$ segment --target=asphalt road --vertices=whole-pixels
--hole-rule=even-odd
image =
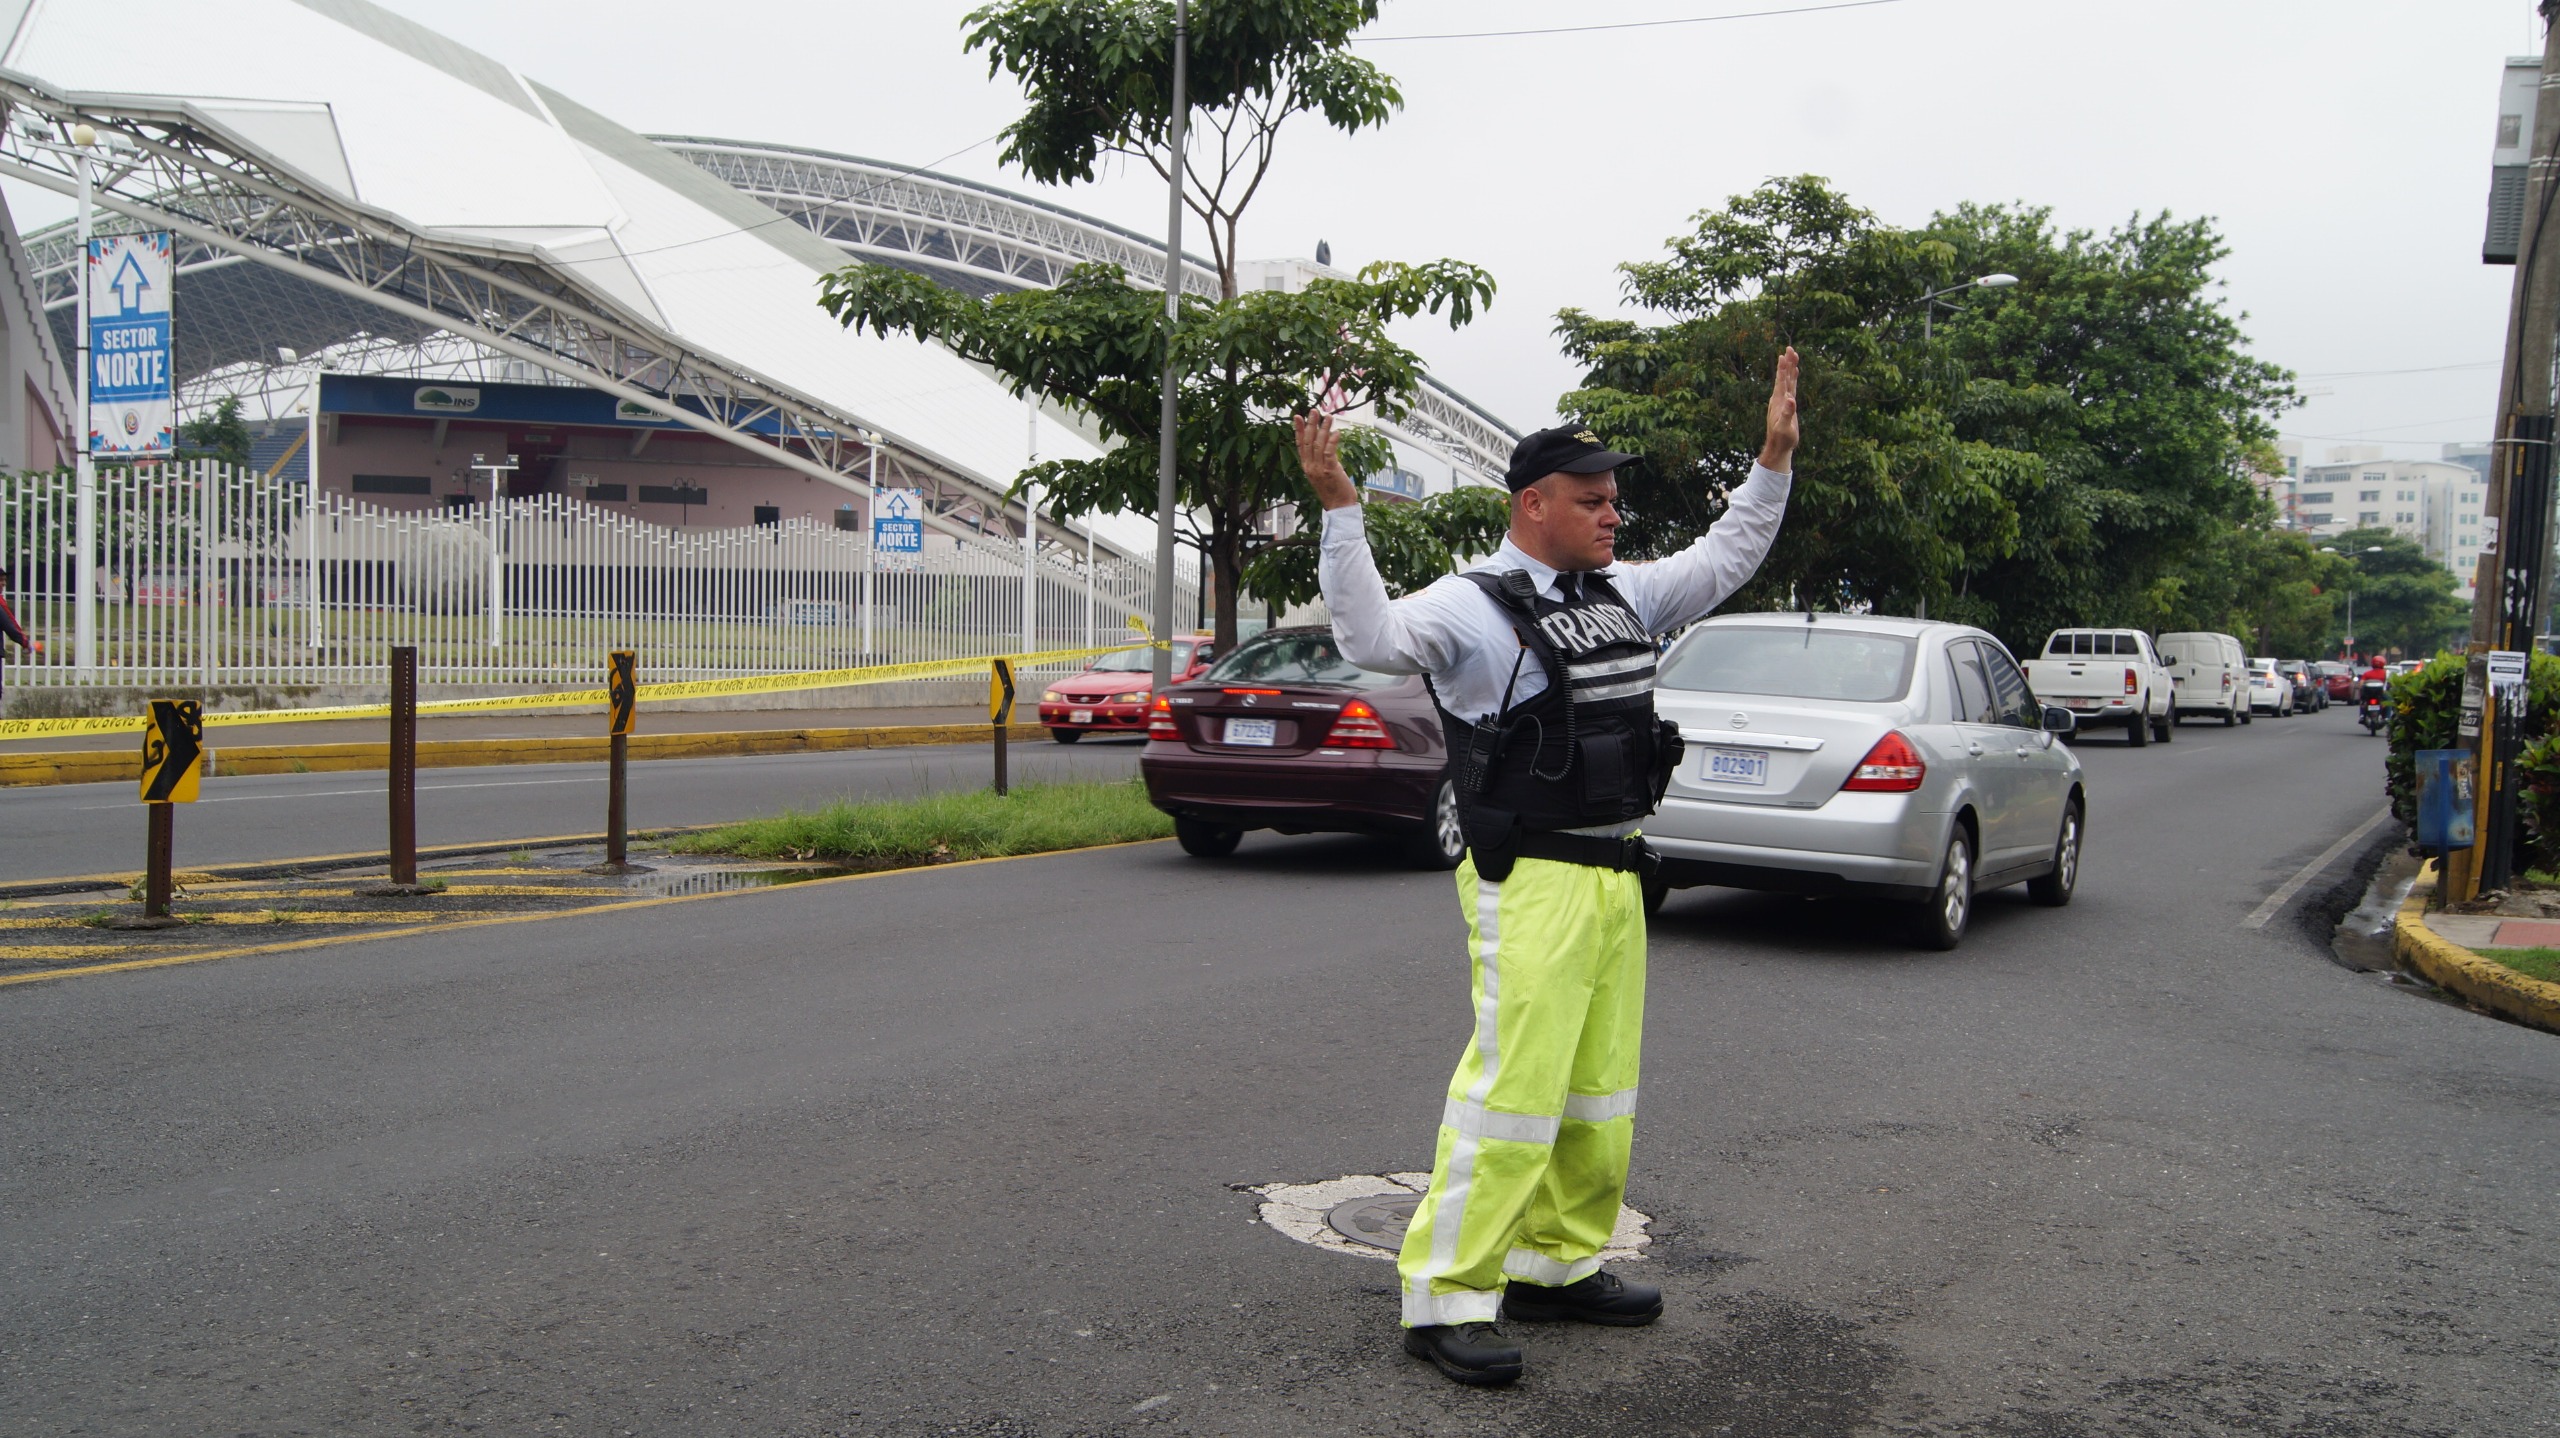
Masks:
[[[634,762],[630,767],[630,824],[639,829],[714,823],[816,805],[841,797],[894,797],[988,784],[992,765],[989,746],[961,744],[739,758]],[[175,818],[175,863],[181,868],[382,850],[387,846],[386,774],[362,771],[207,779],[198,803],[180,808]],[[428,846],[602,832],[607,774],[601,763],[423,769],[418,778],[418,838]],[[131,782],[10,789],[0,799],[0,884],[137,869],[144,863],[145,815]],[[1122,777],[1135,774],[1138,742],[1093,740],[1067,747],[1043,741],[1009,745],[1009,770],[1017,779]]]
[[[1255,836],[1228,862],[1191,861],[1167,844],[800,886],[627,912],[1,989],[0,1418],[22,1433],[1233,1434],[2241,1435],[2337,1438],[2553,1433],[2560,1346],[2550,1272],[2560,1206],[2560,1039],[2482,1018],[2333,964],[2314,934],[2351,858],[2262,929],[2242,925],[2264,898],[2377,808],[2380,746],[2336,711],[2135,750],[2091,739],[2092,827],[2079,901],[2058,913],[1994,895],[1959,952],[1914,952],[1869,908],[1702,890],[1675,897],[1653,933],[1647,1065],[1630,1202],[1654,1218],[1643,1276],[1669,1289],[1667,1316],[1650,1330],[1528,1330],[1530,1376],[1513,1392],[1462,1391],[1399,1353],[1388,1267],[1298,1245],[1256,1222],[1248,1185],[1427,1167],[1442,1087],[1467,1030],[1460,923],[1446,877],[1399,872],[1367,842]]]

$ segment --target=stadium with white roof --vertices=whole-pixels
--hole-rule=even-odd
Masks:
[[[182,414],[235,395],[260,431],[254,467],[287,478],[392,509],[468,504],[474,453],[503,449],[520,457],[507,494],[561,493],[655,525],[721,528],[796,519],[860,526],[871,484],[920,490],[939,543],[1019,542],[1026,515],[1005,493],[1027,460],[1094,456],[1098,436],[1068,412],[1029,409],[987,372],[935,345],[847,332],[815,304],[817,277],[854,257],[908,268],[978,294],[1052,283],[1077,262],[1119,264],[1135,285],[1162,284],[1160,242],[1033,198],[893,164],[777,144],[637,134],[542,83],[364,0],[2,1],[0,174],[68,195],[74,186],[60,139],[76,121],[95,126],[107,148],[97,193],[98,230],[173,230],[178,238],[176,342]],[[1460,484],[1496,482],[1516,434],[1477,406],[1436,385],[1390,434],[1398,465],[1377,487],[1417,498]],[[71,350],[75,241],[68,221],[25,236],[19,289],[42,308],[58,353]],[[1152,556],[1152,522],[1127,514],[1040,528],[1042,548]],[[1287,288],[1325,271],[1305,260],[1246,266],[1244,284]],[[41,451],[48,401],[29,380],[18,453]],[[1214,295],[1215,273],[1193,260],[1183,283]],[[218,76],[221,96],[188,93],[179,78]]]

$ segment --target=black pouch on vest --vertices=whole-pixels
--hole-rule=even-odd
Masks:
[[[1460,808],[1462,829],[1479,878],[1496,884],[1507,880],[1517,861],[1522,830],[1517,814],[1511,811],[1463,803]]]
[[[1676,722],[1665,719],[1657,721],[1657,736],[1654,749],[1651,779],[1651,808],[1658,808],[1667,792],[1668,786],[1684,753],[1685,743]]]

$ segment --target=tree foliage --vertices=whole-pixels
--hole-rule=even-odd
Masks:
[[[2022,648],[2071,623],[2157,626],[2189,590],[2213,587],[2213,574],[2171,578],[2203,553],[2223,567],[2288,560],[2289,550],[2238,539],[2263,507],[2243,471],[2273,436],[2271,417],[2292,399],[2283,372],[2246,356],[2237,320],[2222,309],[2210,271],[2224,251],[2209,222],[2138,218],[2104,235],[2056,231],[2042,208],[1968,205],[1912,230],[1887,225],[1816,176],[1776,180],[1701,216],[1661,259],[1622,265],[1628,299],[1664,318],[1655,324],[1564,311],[1557,329],[1585,379],[1559,406],[1651,462],[1620,479],[1628,518],[1621,552],[1658,555],[1683,545],[1721,511],[1724,494],[1745,475],[1760,435],[1771,356],[1788,343],[1802,354],[1803,435],[1788,523],[1741,603],[1908,612],[1925,600],[1933,615],[1983,624]],[[1994,271],[2018,276],[2016,286],[1925,297]]]
[[[2354,595],[2354,624],[2360,653],[2387,649],[2411,656],[2428,654],[2461,638],[2468,626],[2469,606],[2459,599],[2455,577],[2415,542],[2384,528],[2352,530],[2324,542],[2337,551],[2337,587]],[[2347,614],[2342,594],[2328,641],[2343,644]]]
[[[1403,417],[1417,397],[1425,373],[1420,358],[1387,335],[1391,323],[1430,314],[1463,326],[1494,293],[1490,275],[1467,263],[1443,260],[1421,265],[1374,263],[1353,280],[1316,279],[1300,292],[1256,291],[1217,303],[1185,295],[1170,345],[1179,376],[1178,496],[1192,540],[1206,548],[1212,569],[1220,644],[1233,644],[1237,592],[1248,567],[1283,542],[1262,531],[1263,517],[1284,505],[1314,513],[1313,494],[1299,469],[1290,417],[1326,394],[1390,420]],[[1034,391],[1089,412],[1114,446],[1097,459],[1046,461],[1025,472],[1015,491],[1038,482],[1053,513],[1156,512],[1158,427],[1168,333],[1160,294],[1130,288],[1116,266],[1079,265],[1055,288],[978,297],[943,288],[909,271],[857,263],[824,278],[820,303],[848,327],[933,340],[995,371],[1018,394]],[[1467,542],[1463,505],[1383,521],[1384,557],[1402,580],[1439,545]],[[1346,428],[1343,460],[1355,477],[1377,473],[1392,460],[1387,443],[1374,429]],[[1273,601],[1301,598],[1288,563],[1277,561],[1259,574],[1255,592]]]
[[[1347,49],[1352,33],[1378,17],[1378,0],[1202,0],[1188,10],[1187,97],[1196,141],[1180,159],[1186,207],[1205,223],[1225,298],[1236,295],[1236,225],[1273,163],[1277,131],[1293,114],[1314,113],[1345,134],[1383,124],[1403,102],[1391,78]],[[968,14],[965,48],[988,53],[991,74],[1011,74],[1028,96],[1028,109],[1005,130],[1001,159],[1043,183],[1090,182],[1108,155],[1137,157],[1170,183],[1177,164],[1169,143],[1175,6],[1167,0],[1000,0]]]
[[[215,459],[242,469],[248,465],[253,441],[237,397],[225,395],[213,410],[181,423],[178,430],[178,459]]]

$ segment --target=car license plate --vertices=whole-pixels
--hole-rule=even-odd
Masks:
[[[1094,711],[1090,709],[1075,709],[1070,711],[1070,722],[1081,724],[1094,722]]]
[[[2069,707],[2076,709],[2090,709],[2104,707],[2105,701],[2101,699],[2089,698],[2067,700]]]
[[[1717,747],[1706,750],[1701,767],[1702,778],[1709,782],[1758,786],[1766,786],[1768,779],[1769,754],[1764,751],[1740,750]]]
[[[1269,747],[1276,743],[1276,721],[1265,718],[1231,718],[1226,721],[1224,736],[1227,744]]]

